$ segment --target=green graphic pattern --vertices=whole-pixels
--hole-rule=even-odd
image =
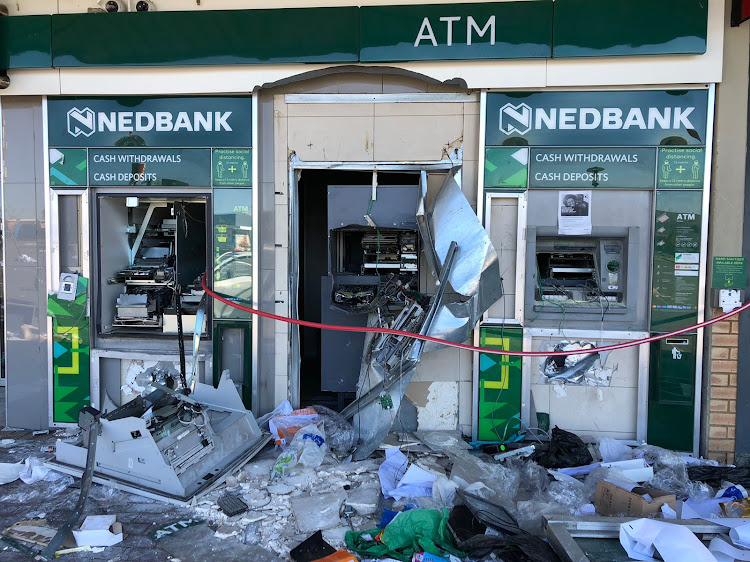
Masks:
[[[74,187],[87,185],[87,149],[83,148],[50,148],[49,173],[50,185],[54,187]]]
[[[526,188],[528,176],[528,161],[529,149],[525,147],[506,147],[502,148],[485,148],[485,157],[484,184],[485,188]]]
[[[86,316],[86,308],[88,279],[79,277],[75,300],[71,301],[60,300],[55,294],[48,297],[48,315],[53,317],[53,421],[57,423],[77,423],[79,410],[90,404],[90,359],[89,320]]]
[[[479,353],[478,441],[511,441],[521,430],[520,412],[521,408],[521,387],[522,381],[521,358],[502,355]],[[522,330],[518,328],[484,327],[480,329],[480,345],[487,348],[515,351],[522,351]]]

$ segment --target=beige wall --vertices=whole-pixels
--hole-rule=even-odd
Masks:
[[[723,69],[724,81],[717,86],[715,132],[713,152],[713,172],[710,207],[708,273],[708,286],[710,289],[712,256],[741,256],[745,189],[745,175],[748,110],[748,70],[750,62],[750,24],[746,23],[737,28],[729,28],[729,10],[727,6]],[[704,399],[701,452],[712,458],[731,463],[734,459],[734,431],[735,425],[738,334],[739,323],[736,318],[716,324],[706,331],[706,358],[704,362]],[[718,316],[723,311],[708,307],[706,318]]]

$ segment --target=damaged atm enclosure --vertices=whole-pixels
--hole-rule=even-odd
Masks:
[[[101,415],[94,467],[94,481],[134,493],[181,504],[212,489],[228,474],[248,461],[270,440],[270,436],[262,434],[254,417],[246,410],[231,380],[222,377],[217,389],[198,382],[187,400],[160,389],[139,397],[112,411]],[[58,440],[56,458],[48,466],[74,476],[81,476],[86,463],[87,449],[84,444],[71,444]],[[86,444],[88,436],[85,429],[82,442]],[[186,409],[192,411],[192,416],[185,416]]]
[[[590,235],[559,235],[554,210],[558,192],[534,190],[529,193],[528,211],[525,307],[526,323],[527,327],[557,327],[563,314],[566,328],[588,329],[594,326],[608,330],[646,330],[648,314],[648,280],[651,257],[650,246],[650,228],[651,214],[642,211],[651,207],[650,194],[642,191],[620,192],[597,192],[597,207],[593,215]]]
[[[376,200],[372,200],[372,188],[368,185],[329,185],[327,190],[328,238],[328,275],[321,279],[321,320],[327,324],[366,327],[370,309],[375,305],[376,297],[380,296],[385,305],[397,301],[402,291],[417,291],[419,287],[419,237],[415,213],[419,190],[415,185],[377,185]],[[321,334],[321,380],[323,391],[355,392],[366,334],[324,330]]]

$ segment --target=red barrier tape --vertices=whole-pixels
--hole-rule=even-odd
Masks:
[[[201,283],[203,290],[210,296],[216,300],[234,308],[262,317],[301,326],[327,330],[350,332],[388,334],[408,337],[466,350],[485,353],[518,357],[523,356],[561,356],[586,354],[586,351],[579,350],[550,352],[538,351],[509,351],[480,347],[443,340],[429,336],[387,328],[342,326],[325,324],[290,318],[262,311],[236,303],[214,292],[206,286],[204,274]],[[750,301],[739,308],[735,310],[712,319],[683,329],[646,338],[595,348],[591,353],[617,350],[653,342],[688,333],[700,328],[706,327],[736,315],[750,308]]]

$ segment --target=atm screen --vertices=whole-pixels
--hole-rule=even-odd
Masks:
[[[595,239],[563,240],[551,238],[538,238],[537,243],[537,285],[535,289],[535,302],[542,307],[546,301],[556,303],[558,309],[600,309],[604,307],[626,308],[624,240],[614,239]]]

